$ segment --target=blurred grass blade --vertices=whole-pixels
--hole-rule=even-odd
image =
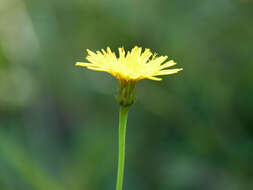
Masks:
[[[7,161],[16,171],[24,180],[36,190],[65,190],[63,186],[59,184],[44,171],[29,155],[24,148],[19,145],[12,140],[11,137],[6,136],[1,130],[0,132],[0,153],[1,157],[5,158]]]

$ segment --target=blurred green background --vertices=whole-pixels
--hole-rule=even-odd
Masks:
[[[110,75],[99,72],[94,72],[73,66],[76,61],[84,61],[86,54],[85,49],[97,50],[109,46],[115,51],[121,46],[129,49],[136,45],[142,46],[176,61],[185,70],[178,74],[165,77],[162,82],[143,80],[137,84],[137,102],[130,110],[127,134],[126,164],[124,189],[137,190],[251,190],[253,186],[253,114],[253,55],[252,51],[253,37],[253,0],[131,0],[125,1],[119,0],[0,0],[0,190],[114,190],[116,177],[118,111],[119,107],[114,99],[114,95],[117,89],[117,81]]]

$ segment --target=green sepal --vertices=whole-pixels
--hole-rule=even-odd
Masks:
[[[116,99],[120,105],[126,107],[131,106],[134,102],[135,104],[136,98],[135,91],[136,85],[136,81],[132,80],[127,80],[129,81],[123,80],[119,80],[119,89],[116,95]]]

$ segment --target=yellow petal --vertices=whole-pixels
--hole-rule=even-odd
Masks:
[[[154,76],[164,75],[167,75],[174,74],[184,69],[180,68],[178,69],[173,69],[163,70],[159,71],[159,73]]]
[[[171,67],[177,64],[172,60],[169,61],[160,66],[160,69],[163,69]]]
[[[79,66],[86,67],[94,65],[90,63],[76,62],[76,64],[74,65]]]
[[[157,81],[161,81],[162,79],[163,78],[153,77],[147,77],[148,79]]]

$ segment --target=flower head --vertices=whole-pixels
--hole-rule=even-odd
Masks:
[[[106,51],[103,49],[95,53],[87,49],[88,55],[86,58],[90,63],[77,62],[76,65],[86,67],[92,70],[101,71],[109,73],[115,77],[119,80],[119,89],[116,98],[120,105],[124,107],[128,107],[134,103],[136,98],[135,95],[135,87],[138,80],[145,79],[149,79],[159,81],[163,79],[157,77],[157,76],[174,74],[182,70],[182,68],[172,69],[167,69],[177,64],[172,60],[165,62],[168,56],[157,56],[148,49],[146,49],[142,53],[142,48],[135,46],[132,50],[125,53],[124,48],[119,48],[119,56],[117,57],[115,53],[111,51],[111,50],[108,46]]]
[[[182,68],[172,69],[167,69],[177,64],[172,60],[165,62],[165,60],[169,57],[165,56],[157,56],[148,49],[146,49],[142,53],[142,48],[135,46],[132,50],[125,53],[124,48],[119,48],[119,56],[117,57],[115,53],[111,51],[111,50],[108,46],[106,51],[103,49],[95,53],[87,49],[88,55],[86,58],[90,63],[77,62],[75,66],[82,66],[92,70],[101,71],[109,73],[115,77],[120,81],[134,81],[136,82],[142,79],[149,79],[159,81],[163,79],[157,77],[157,76],[174,74],[182,70]]]

